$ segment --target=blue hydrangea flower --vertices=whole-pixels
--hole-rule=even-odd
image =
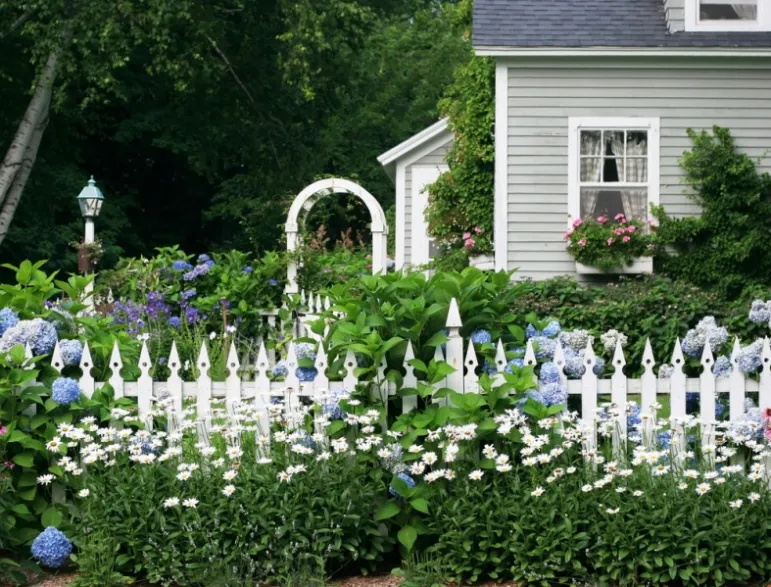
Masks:
[[[595,357],[595,364],[593,367],[593,373],[598,376],[600,376],[603,374],[605,367],[605,360],[600,357]]]
[[[716,360],[714,365],[713,372],[716,377],[722,377],[729,376],[732,372],[732,366],[730,360],[727,356],[719,356]]]
[[[551,362],[546,362],[541,365],[540,374],[540,380],[545,383],[556,383],[560,382],[561,378],[560,369],[555,363]]]
[[[674,371],[674,367],[669,364],[662,364],[659,369],[658,378],[661,379],[670,379]]]
[[[43,566],[50,568],[58,568],[64,565],[73,550],[71,541],[60,531],[53,526],[49,526],[34,539],[31,549],[33,557],[39,561]]]
[[[633,430],[641,424],[641,407],[637,404],[633,404],[628,407],[627,413],[627,426],[628,430]]]
[[[714,316],[708,316],[699,321],[695,328],[689,330],[681,343],[682,351],[691,356],[699,358],[702,354],[705,345],[709,342],[711,350],[713,354],[717,353],[725,342],[728,340],[728,333],[726,327],[718,327]]]
[[[556,348],[556,344],[555,340],[540,335],[532,339],[536,358],[539,360],[548,360],[553,358]]]
[[[197,259],[198,264],[208,263],[211,259],[209,255],[205,254],[200,254]]]
[[[60,349],[62,360],[66,366],[72,366],[79,365],[82,357],[83,347],[80,341],[76,339],[70,339],[66,340],[62,340],[59,347]]]
[[[274,279],[270,279],[269,282],[270,285],[273,286],[277,285],[278,283],[278,281]]]
[[[243,268],[242,273],[247,275],[252,273],[253,271],[253,267],[251,266],[247,266]]]
[[[272,373],[274,377],[279,378],[285,378],[288,374],[288,369],[285,361],[283,359],[276,363],[276,364],[273,368]]]
[[[528,393],[528,396],[534,400],[548,407],[555,405],[566,404],[568,395],[566,387],[558,383],[544,383],[542,382],[537,390],[533,390]]]
[[[48,322],[40,318],[36,318],[32,320],[24,320],[20,321],[14,326],[7,329],[0,338],[0,352],[7,352],[17,344],[24,346],[29,345],[34,355],[38,356],[51,353],[57,341],[57,333],[55,327]]]
[[[0,336],[9,328],[17,325],[19,321],[18,315],[10,308],[3,308],[0,312]]]
[[[310,382],[314,381],[319,371],[314,367],[298,367],[296,370],[296,376],[300,382]]]
[[[514,358],[509,361],[504,369],[506,373],[513,374],[513,366],[521,370],[524,366],[524,362],[523,358]]]
[[[172,266],[172,270],[180,272],[181,271],[187,271],[193,268],[191,264],[186,261],[182,260],[178,260],[173,262]]]
[[[759,339],[753,343],[742,348],[737,356],[737,363],[743,374],[752,373],[760,369],[762,362],[761,356],[763,341]]]
[[[329,397],[322,406],[322,413],[330,418],[330,420],[340,420],[344,418],[345,414],[340,404],[341,401],[349,398],[349,393],[345,390],[340,391],[332,391]]]
[[[181,318],[176,316],[172,316],[174,317],[169,318],[169,325],[178,330],[181,326]]]
[[[478,329],[473,332],[470,337],[471,341],[476,344],[484,344],[492,342],[492,338],[490,332],[486,330],[482,329]]]
[[[497,370],[496,365],[487,359],[486,358],[481,368],[481,372],[491,376],[496,374]]]
[[[543,335],[550,338],[553,338],[558,335],[561,331],[561,326],[558,320],[554,320],[549,322],[542,332]]]
[[[751,309],[749,313],[749,318],[751,322],[758,324],[767,324],[771,319],[771,312],[769,308],[769,303],[759,299],[752,301]]]
[[[316,360],[315,345],[306,342],[302,342],[297,344],[295,349],[296,355],[298,359],[304,358],[308,358],[312,360]]]
[[[535,337],[539,335],[540,333],[533,324],[529,323],[525,330],[525,334],[526,340],[528,340]]]
[[[565,374],[572,379],[577,379],[582,378],[586,370],[584,355],[584,350],[577,351],[570,347],[564,348],[565,362]],[[595,357],[595,364],[593,368],[593,373],[598,376],[602,375],[605,368],[605,361],[600,357]]]
[[[558,338],[565,351],[569,348],[577,352],[582,352],[586,349],[587,345],[593,342],[593,338],[587,330],[578,329],[571,331],[560,331]]]
[[[409,488],[415,487],[415,483],[414,479],[405,473],[401,473],[396,476],[406,483]],[[389,493],[393,496],[400,499],[402,498],[395,489],[391,486],[389,486]]]
[[[185,300],[187,300],[195,296],[197,292],[195,288],[191,288],[186,290],[185,290],[181,293],[181,297]]]
[[[664,450],[668,450],[670,448],[671,440],[671,435],[669,431],[664,431],[666,432],[661,432],[657,434],[657,439],[658,443]]]
[[[68,405],[78,400],[80,393],[79,383],[73,379],[64,377],[59,377],[54,382],[52,386],[52,399],[57,403],[61,405]]]

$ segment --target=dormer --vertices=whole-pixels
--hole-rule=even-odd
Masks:
[[[681,4],[683,9],[683,29],[687,32],[754,32],[771,31],[771,0],[666,0],[666,4]],[[670,19],[670,32],[674,23]],[[673,16],[677,13],[673,6]]]

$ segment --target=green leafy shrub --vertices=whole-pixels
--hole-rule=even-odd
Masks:
[[[639,219],[627,219],[620,213],[614,220],[601,216],[596,218],[578,218],[573,221],[572,228],[566,233],[565,238],[568,242],[568,251],[579,263],[599,269],[604,272],[609,273],[622,267],[630,265],[640,257],[652,255],[655,249],[655,240],[653,235],[647,232],[647,226]]]
[[[711,133],[688,130],[694,147],[681,158],[680,164],[685,172],[684,182],[694,191],[692,197],[703,209],[700,217],[677,218],[667,215],[662,206],[653,211],[659,222],[658,237],[661,243],[672,248],[674,254],[668,253],[666,249],[660,249],[657,259],[662,271],[670,277],[682,279],[704,287],[714,287],[731,297],[738,296],[748,284],[771,285],[771,242],[768,237],[771,227],[771,177],[766,173],[759,174],[755,163],[748,155],[738,152],[729,130],[715,126]]]

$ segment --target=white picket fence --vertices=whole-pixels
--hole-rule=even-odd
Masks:
[[[627,378],[623,372],[626,361],[621,346],[616,347],[612,362],[615,372],[608,379],[601,379],[592,371],[597,358],[591,345],[584,351],[585,373],[581,379],[569,380],[561,368],[562,379],[570,395],[580,395],[582,425],[589,431],[590,445],[596,442],[598,404],[607,402],[624,407],[631,395],[640,403],[642,414],[648,414],[659,396],[669,396],[673,430],[677,431],[686,415],[686,392],[700,394],[700,424],[703,444],[714,443],[716,393],[727,393],[729,401],[729,421],[738,422],[745,418],[745,399],[748,393],[758,393],[758,405],[762,410],[771,406],[771,348],[766,338],[762,351],[762,368],[758,380],[745,377],[736,363],[740,346],[737,338],[731,357],[732,371],[731,376],[716,378],[712,372],[715,361],[707,344],[701,359],[703,370],[699,378],[687,378],[684,372],[684,359],[678,338],[670,361],[674,371],[670,379],[659,379],[654,372],[656,361],[648,340],[643,355],[643,375],[637,379]],[[302,397],[315,399],[337,390],[353,390],[360,382],[355,373],[357,359],[350,349],[345,356],[343,380],[329,381],[327,370],[329,365],[323,344],[319,344],[315,364],[318,373],[314,381],[301,383],[295,373],[298,363],[295,343],[290,341],[285,360],[289,375],[282,381],[271,381],[269,375],[275,364],[262,343],[252,369],[254,377],[248,380],[242,379],[240,362],[235,347],[231,342],[227,363],[228,375],[225,381],[212,381],[209,375],[210,363],[206,344],[202,346],[196,364],[199,374],[195,381],[183,381],[179,374],[183,365],[174,342],[166,365],[171,373],[167,381],[154,381],[151,375],[153,364],[146,342],[142,348],[138,367],[141,374],[137,381],[124,381],[120,372],[124,365],[117,346],[113,350],[109,365],[112,373],[108,380],[117,397],[137,397],[139,415],[148,415],[156,398],[172,397],[175,410],[181,411],[184,398],[194,398],[199,418],[209,421],[213,403],[224,401],[228,407],[242,401],[256,402],[257,407],[266,407],[274,397],[283,398],[287,411],[297,410]],[[479,391],[478,359],[474,345],[460,337],[461,320],[457,304],[453,298],[446,322],[448,337],[444,350],[437,346],[433,357],[437,361],[446,361],[455,371],[434,386],[464,393],[475,393]],[[80,366],[82,373],[80,385],[84,395],[89,396],[105,383],[95,381],[91,374],[93,363],[89,347],[85,345]],[[373,395],[383,400],[397,392],[395,385],[385,381],[387,366],[382,364],[378,372],[379,388],[373,381],[361,382],[370,386]],[[403,388],[417,387],[418,379],[410,362],[414,357],[412,344],[408,342],[403,367]],[[507,359],[503,343],[499,339],[495,358],[496,380],[502,382]],[[616,417],[615,446],[619,446],[627,431],[627,416],[622,409]],[[536,356],[532,344],[527,343],[524,365],[537,365]],[[413,396],[402,398],[402,412],[409,412],[417,407],[417,399]],[[52,357],[52,366],[60,371],[64,365],[58,343]],[[560,368],[565,366],[564,352],[558,343],[553,360]],[[309,312],[300,319],[304,325],[318,317]],[[672,442],[682,444],[685,434],[674,434]],[[653,418],[647,418],[647,426],[653,425]],[[310,310],[322,310],[320,303]],[[299,334],[311,335],[310,330]]]

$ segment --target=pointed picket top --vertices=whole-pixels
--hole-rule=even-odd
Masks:
[[[115,301],[113,291],[110,287],[108,290],[107,301],[108,304],[111,304]]]
[[[109,365],[112,372],[113,377],[119,375],[120,371],[123,366],[123,364],[117,340],[114,343],[109,362]]]
[[[676,340],[675,345],[672,356],[671,363],[674,369],[674,373],[680,373],[683,371],[684,363],[684,359],[681,346],[681,342],[678,336]]]
[[[769,342],[769,338],[765,336],[761,353],[762,365],[762,371],[771,371],[771,346]]]
[[[329,324],[328,323],[325,327],[323,337],[322,341],[323,340],[327,340],[328,336],[331,329],[331,325]]]
[[[495,360],[496,372],[501,373],[504,371],[507,364],[506,356],[502,341],[499,337]]]
[[[270,368],[269,361],[266,348],[263,341],[261,341],[260,346],[257,357],[255,367],[257,372],[261,374],[267,374]]]
[[[173,376],[177,376],[182,367],[177,348],[176,341],[173,341],[169,356],[168,363],[168,367],[171,372]]]
[[[293,339],[288,345],[287,354],[285,362],[290,373],[294,373],[298,365],[298,360],[296,350],[296,345]]]
[[[208,373],[210,366],[208,351],[205,341],[201,344],[201,348],[196,364],[202,376]]]
[[[82,371],[84,377],[90,377],[93,366],[93,362],[90,350],[87,342],[85,342],[83,348],[81,360],[79,365]]]
[[[235,345],[232,341],[231,343],[227,360],[228,375],[227,379],[238,379],[240,380],[238,372],[240,368],[240,362],[237,353]]]
[[[25,346],[25,359],[29,359],[33,358],[33,355],[32,350],[28,342]]]
[[[532,343],[532,340],[528,340],[526,346],[526,350],[523,362],[525,366],[536,366],[537,362],[535,354]]]
[[[478,365],[479,364],[473,344],[469,344],[465,360],[465,364],[468,368],[469,373],[473,372]]]
[[[643,355],[643,368],[646,373],[652,373],[655,365],[655,358],[652,349],[650,338],[647,338]]]
[[[306,303],[306,296],[304,288],[300,293],[300,301],[302,305],[305,305]]]
[[[460,315],[459,308],[456,298],[453,297],[451,300],[447,317],[446,324],[446,328],[458,328],[462,327],[462,323]]]
[[[445,361],[445,354],[443,350],[441,345],[437,345],[435,348],[434,356],[434,360],[438,363],[444,361]]]
[[[320,295],[321,294],[317,294],[316,299],[316,312],[320,314],[321,312],[322,314],[324,307],[323,309],[322,299]]]
[[[738,337],[735,337],[732,351],[730,359],[735,370],[738,366],[738,357],[741,351],[741,345]]]
[[[408,344],[405,353],[404,359],[404,363],[407,368],[413,368],[409,365],[409,361],[415,358],[414,352],[411,341],[408,339]]]
[[[623,350],[620,340],[617,339],[617,341],[612,361],[613,365],[616,369],[623,368],[626,364],[625,356]]]
[[[594,351],[591,338],[590,338],[584,351],[584,364],[586,368],[585,376],[591,372],[593,375],[593,368],[596,363],[596,355]]]
[[[149,372],[152,366],[150,354],[147,344],[144,340],[140,354],[139,363],[139,369],[143,375],[149,374]],[[85,359],[85,348],[84,350],[84,361]]]
[[[344,369],[346,374],[343,380],[344,387],[347,391],[352,392],[358,383],[358,379],[354,372],[357,366],[357,361],[355,355],[351,349],[349,348],[345,355],[344,364]]]
[[[324,348],[323,344],[319,344],[318,350],[316,354],[316,359],[314,365],[317,370],[320,374],[325,372],[328,366],[326,352]]]
[[[54,348],[51,359],[51,364],[56,370],[60,371],[65,367],[64,362],[61,354],[60,345],[59,341],[57,341]],[[28,358],[31,357],[31,350],[28,343],[25,348],[25,355],[29,352]]]
[[[710,344],[705,344],[700,361],[700,362],[704,369],[704,372],[711,372],[714,362],[714,358],[712,353]]]
[[[332,306],[330,297],[328,296],[326,296],[324,302],[324,308],[325,310],[329,310]]]
[[[564,351],[558,339],[556,342],[554,355],[553,360],[554,364],[557,365],[561,373],[564,368],[566,362],[565,359]]]

